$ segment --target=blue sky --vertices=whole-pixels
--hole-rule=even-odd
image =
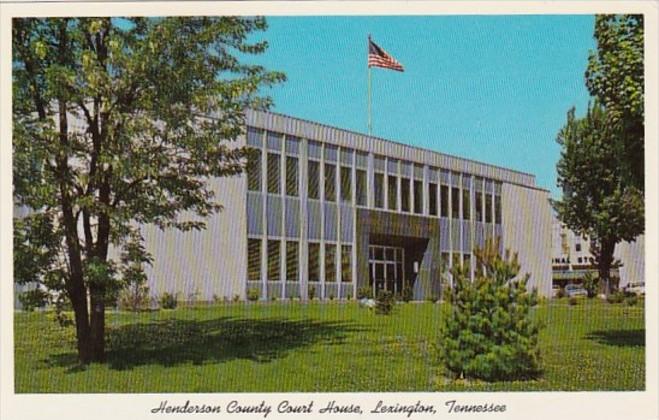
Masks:
[[[568,108],[576,106],[578,114],[584,114],[589,98],[583,81],[589,50],[596,48],[593,38],[594,16],[545,16],[270,17],[268,30],[262,35],[270,44],[269,50],[254,61],[287,74],[288,82],[269,91],[275,102],[275,111],[360,132],[367,132],[367,35],[405,66],[405,73],[373,68],[373,135],[535,174],[539,186],[550,190],[558,198],[555,167],[560,149],[555,140],[556,134],[565,121]]]

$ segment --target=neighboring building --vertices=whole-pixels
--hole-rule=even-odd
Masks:
[[[156,259],[147,271],[151,293],[175,292],[183,299],[245,298],[247,290],[256,288],[262,299],[308,297],[311,291],[319,298],[354,298],[359,288],[385,289],[399,292],[408,284],[417,300],[441,294],[442,265],[468,264],[473,275],[475,263],[472,251],[490,238],[501,237],[501,247],[518,253],[522,272],[531,274],[529,285],[547,297],[551,292],[551,216],[548,191],[537,187],[533,175],[519,172],[273,113],[249,111],[247,115],[247,135],[238,142],[258,149],[261,157],[250,166],[247,175],[210,181],[225,210],[209,219],[207,230],[195,232],[162,231],[152,225],[142,228],[147,248]]]
[[[560,222],[552,211],[552,258],[553,284],[557,286],[562,287],[569,283],[580,283],[586,273],[590,272],[596,279],[599,275],[598,270],[593,256],[590,252],[590,239],[586,236],[577,235]],[[620,261],[620,267],[612,269],[610,274],[614,284],[618,283],[618,287],[623,287],[629,283],[644,282],[644,236],[640,235],[634,242],[621,242],[615,247],[614,259]]]

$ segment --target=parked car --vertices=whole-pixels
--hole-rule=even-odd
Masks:
[[[587,292],[581,285],[573,284],[568,284],[565,288],[565,293],[568,298],[582,296],[587,297],[588,293]]]
[[[628,284],[623,289],[625,293],[632,293],[638,296],[644,296],[645,294],[645,283],[643,282],[632,282]]]

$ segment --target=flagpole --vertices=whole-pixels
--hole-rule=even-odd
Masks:
[[[370,65],[367,65],[368,69],[368,84],[367,93],[368,115],[368,135],[370,136],[372,133],[372,114],[371,103],[372,99],[371,94],[372,94],[371,89],[371,69]],[[368,37],[367,52],[367,57],[368,57],[370,46],[371,35],[369,33]]]

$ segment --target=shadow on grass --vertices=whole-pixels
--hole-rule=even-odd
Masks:
[[[264,319],[240,319],[225,317],[202,321],[173,319],[146,323],[130,324],[108,330],[106,335],[107,351],[107,364],[111,369],[126,370],[143,365],[156,364],[164,366],[173,366],[186,363],[201,364],[208,362],[216,363],[239,359],[245,359],[265,363],[284,356],[290,351],[320,342],[334,345],[343,343],[348,333],[364,330],[350,322],[324,322],[309,320],[292,320],[276,318]],[[68,372],[78,371],[76,353],[67,353],[50,356],[46,363],[69,368]]]
[[[597,342],[597,343],[622,347],[637,347],[645,345],[645,329],[635,329],[633,330],[601,330],[595,331],[587,335],[586,338]]]

